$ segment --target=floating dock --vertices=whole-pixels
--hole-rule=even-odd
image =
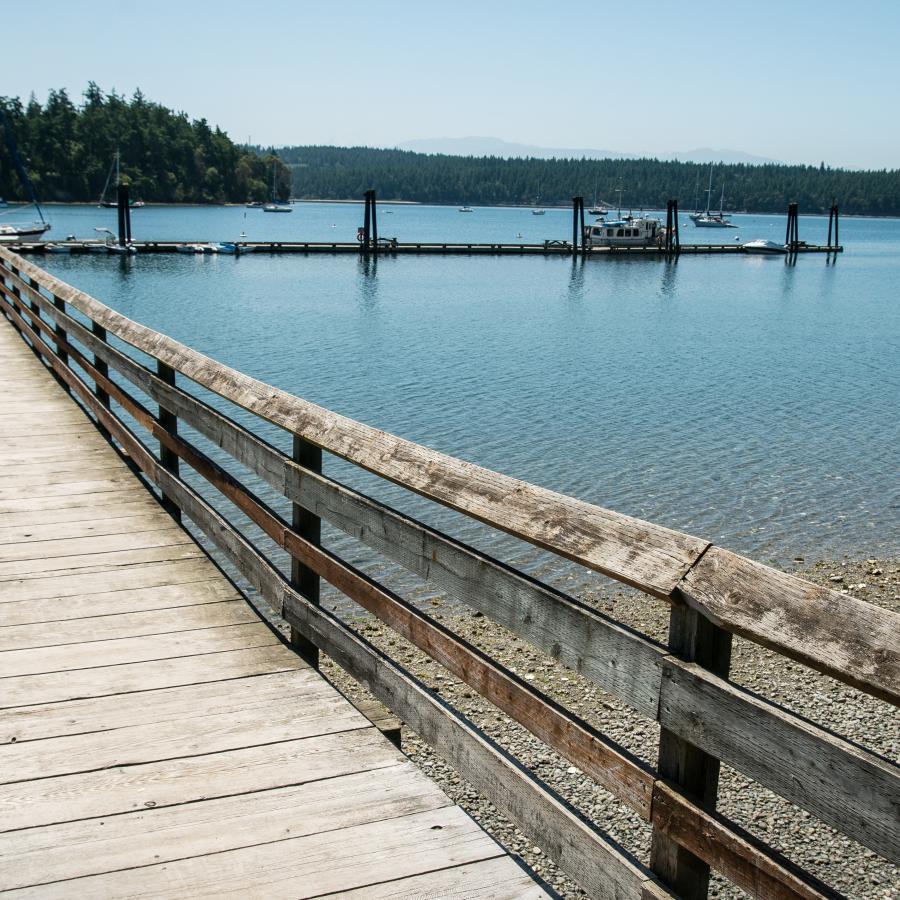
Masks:
[[[604,258],[639,257],[666,258],[675,255],[713,255],[740,256],[759,255],[749,253],[739,244],[683,244],[675,251],[660,247],[575,247],[568,241],[548,241],[534,244],[506,243],[406,242],[385,239],[368,249],[368,255],[477,255],[500,256],[582,256],[588,258]],[[223,250],[218,243],[198,241],[132,241],[129,245],[137,254],[198,254],[235,253],[239,255],[250,253],[287,254],[365,254],[365,249],[357,242],[288,242],[280,241],[240,242],[231,245],[235,250]],[[123,255],[119,245],[108,246],[97,241],[77,241],[3,243],[17,253],[32,254],[69,253],[74,254],[102,254],[105,248],[109,255]],[[784,255],[807,253],[830,254],[844,252],[841,245],[820,245],[801,242]]]

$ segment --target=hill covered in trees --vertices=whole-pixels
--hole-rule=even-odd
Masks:
[[[100,197],[117,149],[121,154],[121,176],[131,184],[131,197],[152,202],[214,203],[269,199],[271,192],[273,161],[277,167],[279,197],[286,198],[290,192],[290,172],[275,158],[237,147],[223,131],[209,125],[205,119],[195,120],[147,100],[139,90],[129,100],[113,92],[105,95],[95,83],[89,83],[81,104],[76,106],[64,90],[51,91],[44,105],[32,97],[26,105],[17,98],[0,98],[0,108],[18,146],[19,155],[41,201],[96,201]],[[27,192],[17,174],[4,133],[0,142],[0,196],[10,199],[27,199]]]
[[[616,202],[619,187],[625,207],[664,207],[668,198],[677,197],[682,209],[693,208],[699,190],[700,203],[704,206],[709,167],[694,163],[640,159],[564,159],[465,157],[357,147],[304,146],[281,148],[276,152],[293,171],[293,196],[304,198],[333,199],[360,198],[367,188],[376,188],[379,198],[459,205],[558,205],[570,203],[573,196]],[[900,170],[852,171],[821,166],[728,164],[713,167],[713,206],[717,208],[723,179],[727,209],[760,212],[783,212],[790,201],[798,202],[801,212],[825,212],[835,197],[845,214],[900,215]]]

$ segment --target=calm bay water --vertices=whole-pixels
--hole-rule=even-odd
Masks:
[[[760,560],[787,566],[796,555],[811,559],[897,553],[900,368],[900,221],[856,219],[840,223],[845,253],[834,263],[816,254],[797,259],[683,257],[678,263],[646,259],[572,259],[384,257],[366,263],[352,256],[145,256],[128,258],[46,256],[36,261],[115,308],[238,369],[349,416],[491,468],[625,512],[698,535]],[[353,240],[361,215],[361,205],[298,204],[289,216],[239,208],[147,208],[133,212],[135,238],[229,240],[244,232],[249,240]],[[479,209],[468,215],[446,207],[380,206],[380,234],[406,240],[537,241],[570,235],[570,212],[556,209],[536,218],[526,209]],[[332,460],[326,470],[535,570],[545,565],[544,556],[426,505]],[[683,226],[682,241],[783,239],[785,217],[735,216],[740,229],[719,232]],[[115,213],[86,206],[49,209],[53,237],[92,236],[94,226],[114,227]],[[826,219],[801,217],[800,239],[824,243]],[[582,587],[582,577],[562,567],[551,574]]]

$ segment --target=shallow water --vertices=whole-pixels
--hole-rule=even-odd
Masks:
[[[795,557],[865,556],[897,552],[900,367],[900,221],[853,219],[840,223],[845,253],[834,262],[821,255],[800,256],[794,265],[771,258],[682,257],[677,263],[651,259],[572,259],[384,256],[366,263],[353,256],[137,257],[47,256],[34,261],[128,315],[263,380],[352,417],[491,468],[639,517],[690,532],[763,561],[786,565]],[[358,204],[298,204],[289,216],[236,208],[146,208],[132,213],[135,238],[225,240],[245,231],[249,240],[353,240],[362,211]],[[571,214],[558,209],[536,218],[526,209],[478,209],[467,215],[450,208],[399,206],[379,210],[380,233],[408,240],[534,241],[571,236]],[[544,565],[542,555],[468,523],[329,460],[326,469],[531,569]],[[783,237],[784,217],[735,216],[736,232],[682,227],[683,242]],[[68,207],[50,209],[54,237],[89,235],[95,225],[113,226],[115,211]],[[825,243],[826,219],[801,217],[800,239]],[[587,584],[579,573],[557,566],[552,575],[576,588]]]

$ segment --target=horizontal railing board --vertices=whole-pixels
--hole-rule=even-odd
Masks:
[[[900,689],[900,614],[765,566],[717,547],[712,547],[688,574],[679,588],[678,595],[715,623],[889,701],[896,702]]]
[[[242,374],[125,317],[8,251],[0,249],[12,282],[32,299],[40,293],[10,270],[10,266],[104,326],[113,335],[172,366],[214,393],[344,458],[423,495],[655,595],[690,603],[726,630],[735,631],[891,702],[900,702],[900,684],[892,674],[900,670],[900,655],[895,641],[873,645],[872,640],[891,632],[891,623],[869,632],[857,626],[848,640],[832,617],[807,620],[807,641],[799,645],[794,632],[758,626],[759,620],[739,613],[742,596],[725,587],[725,595],[736,600],[723,603],[721,580],[703,581],[708,565],[689,581],[686,577],[702,560],[709,543],[565,497],[448,457],[330,412]],[[796,589],[773,598],[772,570],[746,563],[738,587],[753,597],[768,598],[764,609],[780,609],[788,621],[795,610],[801,619],[805,611]],[[859,653],[844,654],[846,668],[836,667],[828,650],[836,646],[861,646],[882,661],[875,668]],[[869,617],[881,623],[881,610],[869,609]],[[831,591],[831,599],[844,597]]]
[[[828,820],[830,813],[826,808],[824,813],[818,804],[817,793],[808,791],[802,782],[795,784],[798,777],[796,772],[790,782],[780,778],[783,793],[786,797]],[[715,698],[707,701],[706,706],[699,704],[700,708],[707,709],[706,718],[715,718],[717,706],[725,699],[741,708],[745,701],[738,689],[703,672],[710,681]],[[745,735],[720,757],[743,771],[759,771],[759,764],[753,759],[755,740],[747,740]],[[679,723],[677,716],[668,716],[666,710],[661,709],[659,719],[665,726],[686,736],[705,749],[704,740],[689,718]],[[748,733],[751,738],[755,730],[762,735],[773,729],[778,732],[778,716],[766,711],[772,704],[765,704],[761,714],[757,709],[755,717],[746,717],[749,723],[756,718],[761,718]],[[871,846],[873,838],[862,822],[859,827],[863,833],[857,833],[855,824],[848,834]],[[896,789],[896,770],[888,768],[878,776],[887,779],[888,793]],[[840,795],[850,790],[847,785],[831,784],[832,788]],[[675,667],[686,665],[673,658],[667,658],[667,665]],[[781,742],[774,741],[769,752],[777,754]],[[150,425],[149,415],[145,410],[142,415],[146,423]],[[154,435],[165,436],[158,428],[154,428]],[[815,772],[812,777],[819,778],[821,773]],[[826,734],[818,729],[813,729],[818,733]],[[220,417],[224,423],[230,420]],[[273,535],[277,537],[277,526]]]

